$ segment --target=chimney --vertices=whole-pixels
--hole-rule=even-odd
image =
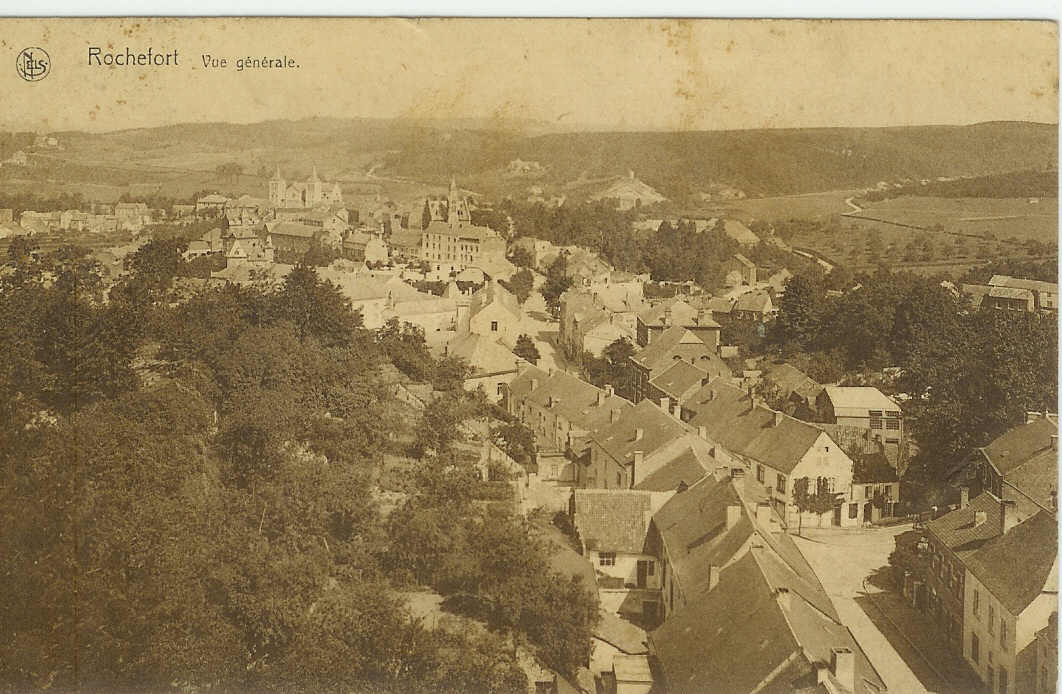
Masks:
[[[969,487],[963,485],[960,489],[960,509],[965,509],[969,504]]]
[[[784,610],[788,611],[790,607],[790,593],[788,588],[784,587],[779,587],[775,592],[776,599],[780,607]]]
[[[779,411],[773,411],[773,426],[776,427],[780,425],[783,420],[783,413]]]
[[[854,691],[855,679],[855,660],[853,651],[846,647],[838,647],[831,649],[831,670],[838,683],[848,691]]]
[[[644,433],[644,429],[640,427],[635,429],[634,436],[634,441],[641,441],[643,437]]]
[[[664,311],[663,315],[663,319],[662,323],[663,327],[670,327],[671,323],[671,309],[669,308]]]
[[[659,406],[665,413],[670,412],[670,400],[667,396],[659,398]]]
[[[705,425],[699,425],[697,428],[697,436],[703,440],[707,440],[707,430]],[[714,456],[714,451],[713,454]]]
[[[696,323],[699,325],[703,325],[708,322],[708,320],[710,317],[710,312],[703,308],[697,310]]]
[[[984,511],[976,511],[975,516],[974,527],[978,527],[984,524],[987,520],[987,513]]]
[[[824,685],[829,677],[830,667],[822,663],[815,663],[816,684],[820,685]]]
[[[537,389],[539,384],[539,382],[537,378],[532,378],[531,381],[531,390],[533,391]]]
[[[614,389],[613,385],[609,384],[606,384],[604,388],[607,397],[612,397],[614,394]]]
[[[741,506],[737,505],[728,505],[726,508],[726,527],[728,530],[734,527],[740,519],[741,513]]]
[[[713,590],[718,584],[720,576],[721,570],[720,566],[713,564],[709,566],[708,579],[709,579],[708,588],[709,591]]]
[[[601,406],[605,404],[607,393],[604,391],[598,391],[597,395],[596,404],[597,406]]]
[[[620,415],[620,409],[616,408],[613,408],[610,413],[610,423],[615,423],[619,419]]]
[[[1005,534],[1018,524],[1019,520],[1016,511],[1016,504],[1014,500],[1001,500],[1001,532]]]

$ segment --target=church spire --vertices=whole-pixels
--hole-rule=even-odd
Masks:
[[[313,165],[312,174],[310,180],[312,181],[316,181],[320,180],[317,172],[316,165]]]
[[[276,170],[272,180],[277,181],[282,180],[282,177],[280,169],[279,164],[276,166]]]

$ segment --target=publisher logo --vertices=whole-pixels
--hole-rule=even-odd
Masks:
[[[50,57],[44,49],[37,47],[30,47],[21,50],[16,59],[16,71],[21,78],[27,81],[39,81],[49,74],[51,66]]]

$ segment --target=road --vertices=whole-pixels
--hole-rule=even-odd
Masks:
[[[819,577],[825,589],[832,599],[843,622],[851,631],[884,681],[889,691],[907,694],[924,694],[930,692],[855,600],[871,592],[879,592],[877,588],[868,584],[864,587],[865,579],[887,564],[887,559],[893,548],[895,536],[910,529],[910,524],[889,528],[863,530],[817,529],[804,529],[804,537],[794,537],[795,541]]]
[[[845,203],[851,208],[847,214],[858,214],[862,212],[863,208],[854,203],[854,197],[849,197],[845,199]]]

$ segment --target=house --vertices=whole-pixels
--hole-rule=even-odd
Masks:
[[[670,694],[782,692],[880,694],[886,691],[886,685],[848,629],[839,620],[827,596],[817,582],[806,581],[769,545],[764,543],[751,548],[731,564],[721,567],[700,598],[674,614],[650,634],[650,650],[658,662],[662,689]]]
[[[731,375],[731,370],[716,353],[714,346],[706,344],[695,334],[683,326],[676,325],[660,334],[654,342],[629,358],[626,370],[626,379],[623,394],[628,396],[632,401],[637,402],[649,396],[651,380],[671,367],[676,360],[682,359],[696,366],[713,379],[718,377]]]
[[[523,314],[516,297],[496,281],[490,281],[465,301],[458,304],[458,330],[488,336],[511,348],[520,334]]]
[[[215,214],[221,214],[230,200],[224,196],[217,194],[209,194],[200,198],[195,201],[195,213],[208,212]]]
[[[657,559],[648,543],[648,533],[653,512],[663,503],[665,495],[633,490],[575,489],[572,494],[571,509],[573,523],[578,532],[582,554],[590,560],[596,571],[598,592],[602,608],[609,612],[640,618],[655,619],[659,608],[660,574],[657,568]]]
[[[560,300],[560,322],[559,331],[561,342],[571,355],[580,355],[586,351],[599,357],[605,348],[617,339],[628,338],[632,343],[636,340],[637,322],[637,311],[643,307],[640,282],[623,282],[597,285],[589,289],[570,289],[563,294]]]
[[[387,244],[376,235],[367,233],[361,230],[354,230],[347,234],[342,243],[344,257],[357,261],[383,264],[389,260],[389,254]]]
[[[721,326],[713,320],[711,310],[704,308],[696,308],[679,298],[673,297],[641,310],[637,315],[637,344],[645,347],[667,330],[675,326],[682,326],[700,338],[703,343],[713,348],[719,346]]]
[[[1037,648],[1037,658],[1035,671],[1037,674],[1035,694],[1054,694],[1057,690],[1058,668],[1058,615],[1056,610],[1049,618],[1048,625],[1036,634]]]
[[[445,355],[462,359],[472,367],[472,372],[464,381],[464,389],[471,391],[482,388],[488,399],[493,402],[498,402],[504,394],[506,385],[517,376],[519,365],[522,360],[505,347],[487,337],[476,334],[467,334],[455,338],[446,345]]]
[[[743,285],[754,286],[757,282],[757,268],[755,264],[742,254],[738,253],[723,262],[723,271],[726,275],[725,284],[728,286],[734,286]]]
[[[613,670],[611,680],[611,690],[618,694],[648,694],[653,688],[653,678],[649,662],[648,656],[644,654],[618,654],[613,661]]]
[[[548,372],[532,367],[525,367],[506,389],[506,407],[508,412],[516,416],[534,431],[539,451],[552,455],[549,465],[540,465],[540,478],[573,483],[577,481],[576,463],[586,457],[589,443],[588,438],[590,433],[616,420],[623,412],[632,407],[630,402],[615,395],[611,386],[600,389],[560,369]]]
[[[731,311],[731,315],[736,319],[764,323],[775,313],[775,308],[769,292],[758,290],[743,294],[737,298]]]
[[[422,230],[399,230],[392,232],[389,238],[389,242],[392,254],[396,259],[409,262],[414,261],[420,261],[422,253]]]
[[[455,181],[451,180],[445,220],[434,218],[422,232],[422,259],[430,264],[435,271],[456,273],[470,266],[494,265],[503,266],[505,262],[506,245],[503,237],[491,228],[472,224],[467,200],[459,196]]]
[[[782,268],[770,276],[767,280],[768,287],[774,292],[775,296],[779,296],[785,293],[789,280],[794,275],[786,268]]]
[[[640,692],[639,685],[645,686],[646,672],[640,671],[642,662],[648,663],[648,644],[645,630],[608,609],[600,609],[598,622],[594,629],[591,645],[590,671],[596,677],[600,679],[606,690],[619,691]],[[592,570],[591,583],[596,586],[596,573]],[[620,681],[616,682],[618,669]],[[652,682],[650,673],[648,683]]]
[[[816,411],[825,423],[840,424],[870,430],[874,438],[882,442],[886,448],[898,448],[903,440],[903,415],[901,407],[875,387],[856,387],[826,386],[816,398]]]
[[[119,227],[124,230],[133,231],[140,231],[145,225],[150,224],[152,220],[151,213],[146,204],[142,202],[136,203],[126,203],[120,202],[115,205],[115,215],[118,221]]]
[[[532,237],[522,236],[513,241],[510,245],[510,252],[517,249],[523,249],[529,255],[531,267],[539,267],[541,259],[548,253],[555,248],[551,242]]]
[[[673,362],[671,366],[649,381],[648,398],[657,401],[666,397],[679,406],[710,380],[708,372],[683,359],[679,359]]]
[[[964,481],[972,484],[973,498],[970,487],[962,486],[958,508],[928,522],[924,533],[930,564],[923,588],[919,588],[916,600],[926,613],[935,619],[954,647],[968,657],[970,644],[967,606],[970,588],[966,579],[971,560],[988,542],[1042,512],[1053,512],[1057,505],[1057,416],[1029,413],[1026,422],[1012,428],[984,447],[973,450],[966,464],[972,473]],[[982,676],[987,672],[979,665]],[[1012,669],[1007,676],[1014,678]]]
[[[1037,685],[1037,633],[1049,625],[1051,615],[1058,610],[1057,521],[1054,511],[1041,510],[1027,520],[1013,518],[1011,506],[1004,500],[1001,506],[1000,532],[966,559],[963,623],[963,656],[991,692],[1033,692]]]
[[[709,445],[678,419],[666,398],[659,403],[644,400],[633,407],[619,413],[615,420],[591,433],[589,437],[590,455],[586,465],[577,471],[579,485],[588,488],[617,489],[633,489],[665,492],[692,484],[718,466]]]
[[[853,461],[825,432],[815,426],[766,407],[751,394],[722,382],[713,380],[685,402],[681,417],[712,445],[713,455],[721,465],[744,470],[763,488],[770,504],[787,527],[810,525],[849,527],[860,524],[864,504],[849,502],[853,492]],[[799,480],[807,480],[810,489],[817,489],[819,479],[834,497],[832,512],[815,513],[797,508],[794,495]]]
[[[1032,293],[1034,297],[1034,304],[1031,310],[1049,312],[1058,311],[1058,284],[1054,283],[1012,277],[1004,275],[994,275],[988,282],[989,286],[1025,290]]]
[[[963,294],[970,298],[975,308],[1022,312],[1056,312],[1058,308],[1058,285],[1054,283],[1012,277],[1004,275],[993,275],[987,285],[971,284],[963,284],[961,288]]]
[[[620,210],[631,210],[665,201],[667,199],[649,186],[635,177],[634,171],[630,171],[627,178],[620,179],[598,194],[592,196],[591,200],[600,200],[610,202]]]
[[[815,418],[818,398],[824,387],[793,366],[785,362],[767,365],[762,374],[761,390],[765,399],[772,408],[781,410],[800,419],[810,419]]]

